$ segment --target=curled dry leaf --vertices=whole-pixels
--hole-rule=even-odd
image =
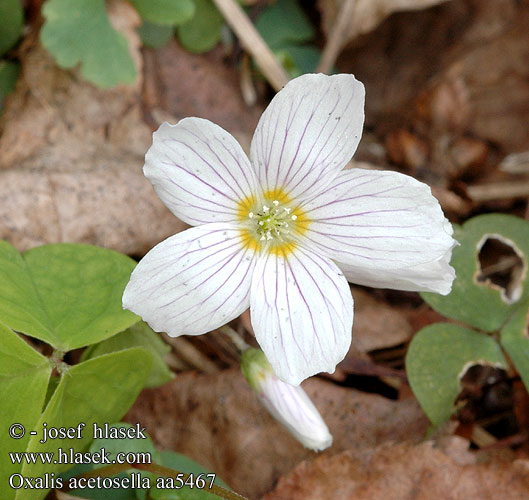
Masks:
[[[387,17],[392,13],[400,11],[425,9],[448,0],[356,0],[351,20],[347,34],[343,44],[344,45],[358,36],[370,32],[375,28]],[[323,28],[326,33],[329,33],[336,20],[342,4],[347,0],[319,0],[318,5],[323,17]]]
[[[263,408],[237,368],[208,375],[184,374],[158,389],[144,391],[126,417],[127,422],[139,422],[146,427],[157,445],[186,454],[217,473],[237,491],[252,498],[258,497],[270,490],[280,476],[286,473],[302,460],[314,456],[314,452],[304,449]],[[334,443],[329,452],[335,453],[348,449],[360,450],[389,441],[420,440],[424,434],[428,424],[415,400],[395,401],[341,387],[319,379],[309,379],[303,386],[322,414],[334,438]]]
[[[512,462],[471,463],[467,453],[461,454],[458,442],[454,451],[447,451],[436,448],[433,442],[426,442],[418,445],[402,444],[388,444],[360,453],[349,451],[330,457],[325,455],[301,464],[289,474],[281,479],[274,491],[264,496],[261,500],[319,500],[323,499],[344,500],[423,500],[437,499],[450,500],[494,500],[507,497],[511,500],[527,500],[529,496],[529,461],[523,460]]]

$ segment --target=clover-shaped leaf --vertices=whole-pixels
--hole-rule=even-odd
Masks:
[[[186,456],[172,451],[162,451],[160,453],[162,464],[167,467],[189,474],[193,474],[195,478],[202,473],[202,478],[206,481],[206,485],[203,489],[186,486],[180,489],[156,488],[156,484],[153,480],[153,486],[149,493],[151,499],[156,500],[213,500],[219,497],[208,492],[208,486],[213,478],[204,476],[210,472],[198,463]],[[214,480],[214,484],[226,488],[230,487],[220,478],[215,476]]]
[[[193,0],[130,0],[138,11],[142,18],[149,22],[161,25],[176,25],[181,24],[191,19],[195,12],[195,6]]]
[[[47,0],[42,9],[42,13],[46,20],[40,33],[40,38],[43,45],[55,58],[60,67],[69,68],[81,63],[81,75],[87,80],[103,88],[113,87],[121,83],[132,84],[136,78],[137,72],[131,57],[125,37],[112,27],[105,10],[104,0]]]
[[[169,369],[163,358],[170,351],[170,347],[161,339],[160,335],[156,333],[145,323],[140,321],[126,330],[113,336],[108,339],[85,350],[82,359],[90,359],[111,352],[119,351],[131,347],[141,347],[147,350],[152,356],[152,368],[145,384],[146,387],[156,387],[164,384],[174,378],[174,374]]]
[[[132,405],[143,386],[150,369],[151,357],[143,348],[133,348],[105,355],[92,359],[69,368],[62,377],[53,395],[35,427],[37,435],[31,437],[27,452],[54,452],[54,457],[58,457],[58,447],[65,451],[72,447],[75,452],[83,451],[92,440],[94,422],[100,427],[105,423],[118,421]],[[87,424],[81,432],[81,439],[49,439],[40,444],[44,422],[50,427],[76,427],[81,423]],[[45,464],[38,462],[34,464],[25,463],[22,468],[22,474],[27,477],[44,477],[45,473],[59,473],[71,467],[71,463],[63,463]],[[17,494],[17,500],[39,500],[46,496],[47,490],[21,490]]]
[[[138,27],[137,31],[140,36],[144,46],[152,48],[158,48],[163,46],[170,40],[173,35],[173,27],[169,25],[163,25],[151,23],[145,20],[140,27]]]
[[[4,326],[0,324],[0,385],[2,389],[2,401],[0,415],[0,427],[3,431],[0,435],[0,442],[4,467],[0,468],[0,484],[7,485],[9,476],[20,472],[22,465],[7,460],[7,452],[22,452],[26,449],[30,436],[29,432],[33,429],[39,418],[42,408],[51,371],[51,366],[48,359],[35,350],[16,334]],[[8,435],[7,428],[16,423],[23,425],[26,430],[25,435],[19,439],[13,439]],[[8,488],[3,491],[5,500],[10,500],[15,497],[16,490]]]
[[[135,264],[132,259],[115,251],[83,244],[54,244],[34,248],[22,255],[5,241],[0,241],[0,321],[13,329],[49,343],[56,349],[66,351],[98,342],[126,329],[139,320],[133,313],[122,309],[121,296]]]
[[[282,49],[285,45],[294,44],[310,41],[315,36],[315,31],[304,10],[301,8],[296,0],[279,0],[267,7],[259,17],[256,23],[256,27],[260,33],[272,50],[277,50]]]
[[[196,11],[192,19],[177,28],[177,32],[180,43],[189,51],[199,53],[211,50],[221,40],[221,29],[224,23],[224,19],[222,15],[211,0],[195,0]]]
[[[500,338],[500,342],[503,347],[512,360],[522,379],[522,380],[529,391],[529,300],[525,300],[516,310],[508,322],[501,331]]]
[[[454,237],[461,245],[454,249],[451,263],[457,272],[451,293],[446,296],[428,293],[421,294],[425,301],[441,314],[489,332],[497,330],[502,326],[519,304],[529,296],[529,275],[527,271],[529,258],[529,223],[517,217],[499,214],[490,214],[476,217],[470,220],[461,227],[456,227]],[[486,281],[480,281],[480,272],[479,254],[482,247],[488,239],[497,240],[511,247],[522,263],[520,272],[512,286],[509,294],[503,289]]]
[[[410,385],[421,406],[432,423],[437,426],[448,420],[453,412],[454,403],[460,391],[460,380],[470,366],[478,364],[486,364],[506,369],[507,363],[497,342],[491,337],[460,326],[446,323],[438,323],[424,328],[415,335],[409,347],[406,358],[406,370]]]

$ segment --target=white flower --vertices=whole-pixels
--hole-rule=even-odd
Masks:
[[[347,280],[365,285],[448,294],[455,274],[449,263],[453,245],[452,230],[428,186],[400,173],[358,169],[342,170],[358,146],[363,124],[364,86],[351,75],[331,75],[304,75],[290,82],[276,95],[260,119],[251,144],[250,162],[235,139],[220,127],[204,119],[186,118],[174,126],[164,123],[155,134],[143,169],[158,195],[173,213],[193,227],[158,244],[139,262],[123,295],[123,305],[146,320],[157,331],[166,331],[170,336],[203,334],[234,319],[249,307],[256,338],[277,375],[283,380],[296,385],[309,376],[322,371],[332,372],[349,350],[353,317],[353,302]]]
[[[331,446],[333,438],[319,412],[305,392],[300,386],[296,386],[283,382],[275,375],[271,366],[261,350],[252,348],[245,351],[240,362],[243,373],[249,384],[259,397],[261,402],[274,418],[278,421],[304,446],[315,451],[323,450]]]

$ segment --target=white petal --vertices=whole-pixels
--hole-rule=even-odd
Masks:
[[[350,345],[353,316],[353,302],[347,281],[337,266],[332,262],[298,246],[293,252],[283,255],[273,253],[262,255],[256,266],[251,287],[251,318],[257,340],[279,378],[296,386],[304,379],[321,371],[333,372],[337,363],[343,359]]]
[[[309,239],[320,251],[337,262],[350,281],[364,285],[409,290],[449,293],[455,274],[449,263],[453,247],[457,244],[452,237],[452,227],[445,218],[438,202],[432,195],[428,186],[408,176],[396,172],[353,169],[341,173],[326,191],[313,199],[302,207],[309,222],[308,228],[303,237]]]
[[[236,221],[239,203],[257,192],[257,179],[248,159],[238,142],[227,132],[210,121],[197,118],[186,118],[173,125],[164,122],[153,136],[153,144],[147,153],[144,172],[153,185],[157,194],[167,207],[179,218],[192,225],[196,225],[211,222],[225,222]]]
[[[207,332],[232,320],[248,308],[251,277],[255,266],[254,251],[244,247],[239,229],[224,223],[214,223],[190,229],[171,237],[154,247],[141,261],[133,272],[123,295],[123,307],[141,316],[156,331],[164,331],[173,336],[184,334],[197,335]]]
[[[301,444],[307,448],[318,451],[328,448],[332,443],[332,436],[319,412],[301,386],[294,386],[283,381],[272,375],[264,379],[261,384],[261,401],[274,418],[280,422]]]
[[[364,117],[364,101],[365,93],[363,85],[352,76],[344,74],[331,76],[319,74],[307,74],[291,81],[276,95],[260,119],[253,138],[251,148],[251,160],[264,190],[281,189],[292,199],[314,194],[325,188],[352,157],[360,140]]]
[[[433,292],[446,295],[451,291],[452,283],[455,278],[455,271],[449,264],[451,253],[447,253],[437,261],[406,268],[387,270],[382,273],[374,273],[370,270],[364,269],[339,262],[336,262],[348,280],[352,283],[379,288],[389,288],[399,290],[423,292]]]

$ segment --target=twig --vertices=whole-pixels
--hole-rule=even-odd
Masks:
[[[529,198],[529,180],[519,180],[517,181],[495,183],[479,185],[472,185],[467,187],[466,190],[467,194],[472,201],[479,202],[516,198]]]
[[[343,41],[350,29],[351,22],[356,3],[356,0],[345,0],[342,4],[323,51],[321,58],[317,67],[316,72],[320,72],[328,74],[333,66],[343,46]]]
[[[219,10],[223,15],[225,19],[232,29],[236,34],[245,50],[251,54],[265,77],[274,89],[278,92],[289,81],[289,77],[286,71],[276,59],[274,55],[268,46],[245,13],[235,0],[213,0]]]
[[[246,350],[250,347],[236,331],[229,326],[226,325],[219,328],[221,332],[228,336],[235,346],[242,352]]]
[[[197,349],[194,345],[187,340],[181,337],[174,338],[164,334],[164,340],[172,346],[179,357],[192,366],[206,373],[213,373],[219,370],[218,369],[214,362]]]

